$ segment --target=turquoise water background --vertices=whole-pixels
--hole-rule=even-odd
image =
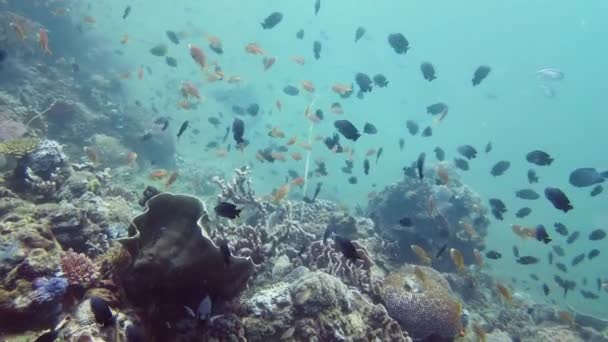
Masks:
[[[366,121],[376,124],[380,134],[363,137],[356,144],[355,173],[360,183],[351,186],[339,168],[344,165],[344,157],[331,154],[321,142],[315,143],[310,162],[320,158],[326,162],[330,175],[323,179],[322,197],[346,204],[366,206],[367,194],[402,179],[402,167],[409,164],[423,151],[434,164],[433,148],[441,146],[451,161],[459,145],[471,144],[481,151],[468,172],[460,172],[463,181],[485,198],[497,197],[506,202],[509,211],[504,222],[493,221],[487,241],[488,248],[503,251],[503,259],[490,263],[492,272],[509,283],[511,276],[520,279],[514,288],[545,301],[540,286],[545,281],[553,288],[549,299],[608,318],[606,294],[594,301],[581,298],[579,288],[595,289],[595,279],[608,276],[606,240],[592,243],[585,238],[591,229],[608,228],[608,202],[605,194],[590,199],[588,189],[577,189],[568,184],[568,174],[578,166],[608,170],[608,159],[604,147],[608,122],[606,106],[608,48],[606,44],[608,1],[469,1],[323,0],[318,17],[313,14],[313,0],[273,1],[118,1],[88,2],[74,12],[96,16],[98,22],[85,32],[99,40],[99,50],[122,49],[121,65],[114,66],[116,74],[149,65],[153,72],[143,82],[134,77],[125,82],[131,100],[139,99],[146,107],[153,104],[173,118],[172,129],[176,130],[183,120],[190,120],[202,133],[179,141],[178,152],[183,160],[200,168],[218,167],[226,171],[249,163],[253,164],[255,187],[263,195],[282,185],[288,168],[304,174],[304,161],[260,165],[254,158],[254,150],[268,146],[267,128],[278,126],[290,137],[297,134],[300,141],[308,139],[309,121],[302,116],[307,105],[314,101],[314,108],[323,108],[326,119],[312,130],[314,136],[334,133],[333,123],[338,117],[328,111],[330,103],[340,101],[346,113],[341,116],[361,128]],[[552,230],[554,222],[563,222],[571,231],[580,229],[582,236],[574,245],[559,244],[566,248],[565,265],[579,253],[598,247],[603,254],[570,270],[566,278],[578,281],[577,290],[564,300],[552,279],[559,271],[545,262],[550,248],[535,241],[519,241],[509,227],[514,223],[530,226],[543,223],[556,241],[564,240]],[[246,137],[253,143],[243,153],[233,152],[225,159],[217,158],[214,151],[202,152],[205,143],[223,135],[233,116],[228,105],[216,102],[209,94],[216,89],[248,88],[266,113],[246,120]],[[535,167],[541,182],[530,187],[541,193],[546,185],[563,188],[576,209],[566,214],[554,209],[544,198],[531,203],[515,198],[515,190],[529,187],[525,173],[532,166],[525,161],[525,154],[534,149],[547,150],[556,160],[550,167]],[[390,83],[387,89],[375,89],[362,100],[353,97],[343,101],[329,89],[335,82],[352,83],[356,72],[383,73]],[[203,47],[212,61],[217,59],[226,74],[243,77],[243,84],[208,83],[188,53],[188,42]],[[418,121],[422,129],[433,122],[425,112],[426,106],[438,101],[448,102],[451,111],[430,138],[411,137],[404,126],[407,119]],[[179,81],[192,80],[208,100],[193,111],[178,110],[175,105],[180,98]],[[546,97],[534,72],[542,68],[557,68],[565,73],[565,80],[554,84],[556,97]],[[269,55],[279,57],[276,65],[264,73],[260,56],[245,54],[244,45],[256,41]],[[413,48],[404,56],[395,54],[386,42],[388,33],[403,32]],[[288,97],[280,90],[287,84],[299,85],[300,80],[312,80],[317,90],[313,96],[302,91],[298,97]],[[385,150],[377,167],[373,162],[369,177],[363,175],[361,163],[366,150],[381,147]],[[178,58],[179,68],[169,68],[162,58],[153,56],[147,51],[161,41],[169,46],[169,55]],[[517,265],[510,250],[517,243],[521,252],[543,258],[538,266]],[[483,63],[492,67],[492,73],[479,87],[470,86],[474,69]],[[284,20],[272,30],[262,30],[259,23],[274,10],[283,12]],[[418,67],[423,60],[435,64],[438,79],[430,83],[423,80]],[[206,34],[221,38],[225,54],[219,57],[207,49]],[[489,169],[499,160],[510,160],[512,166],[503,177],[491,177]],[[187,34],[179,46],[172,45],[165,36],[166,29]],[[225,114],[222,125],[216,130],[205,120],[221,111]],[[516,220],[513,213],[528,204],[534,212],[524,220]],[[322,41],[321,59],[315,62],[312,52],[313,40]],[[368,33],[357,43],[353,42],[357,26],[364,26]],[[133,7],[127,21],[120,17],[126,3]],[[490,140],[495,148],[487,157],[481,150]],[[307,58],[303,67],[290,60],[293,55]],[[527,274],[538,273],[542,283],[533,282]],[[405,138],[405,151],[399,151],[397,139]],[[131,41],[123,47],[119,40],[127,33]],[[294,37],[300,28],[306,32],[303,41]],[[273,103],[280,99],[284,110],[278,113]],[[589,278],[587,287],[580,285],[583,277]]]

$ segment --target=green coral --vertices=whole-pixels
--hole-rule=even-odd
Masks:
[[[93,193],[98,194],[101,189],[101,184],[99,180],[95,178],[87,182],[87,190]]]
[[[23,156],[32,152],[38,147],[40,140],[36,138],[22,138],[18,139],[1,142],[0,144],[0,154],[4,154],[11,155],[19,157]]]

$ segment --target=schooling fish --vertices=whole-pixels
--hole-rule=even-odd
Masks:
[[[419,179],[422,180],[424,177],[423,170],[424,172],[424,164],[426,155],[423,151],[423,153],[421,153],[417,159],[416,164]]]
[[[93,314],[96,321],[104,326],[108,326],[113,325],[115,321],[115,317],[112,312],[108,304],[102,299],[93,295],[89,299],[91,310]]]
[[[560,222],[556,222],[554,225],[555,229],[555,231],[559,234],[563,236],[567,236],[568,234],[568,230],[567,228],[564,224]]]
[[[304,31],[305,30],[301,29],[296,32],[296,38],[302,40],[304,37]]]
[[[599,296],[594,293],[591,292],[586,290],[580,290],[581,295],[586,299],[592,299],[594,300],[599,298]]]
[[[550,290],[547,284],[543,284],[542,287],[543,292],[545,296],[548,296],[550,292]]]
[[[320,41],[314,41],[313,44],[313,50],[314,56],[316,60],[319,60],[321,56],[320,54],[322,49],[322,46]]]
[[[314,6],[314,12],[316,16],[319,13],[321,5],[321,0],[316,0]]]
[[[535,257],[531,256],[524,256],[520,257],[516,260],[518,264],[526,265],[535,264],[539,262],[539,259]]]
[[[189,125],[189,121],[187,120],[183,122],[178,132],[177,136],[178,140],[183,134],[188,127]]]
[[[502,254],[496,251],[491,250],[487,252],[486,251],[485,256],[490,259],[497,260],[502,258]]]
[[[368,159],[365,159],[364,162],[364,174],[366,175],[370,174],[369,173],[370,164]]]
[[[435,156],[438,161],[444,161],[445,157],[445,153],[444,150],[439,147],[436,147],[434,150]]]
[[[572,259],[571,264],[572,267],[576,266],[585,259],[586,255],[585,253],[582,253],[576,256]]]
[[[241,145],[245,144],[244,135],[245,128],[244,123],[244,121],[238,118],[235,118],[233,122],[232,127],[233,137],[237,145]]]
[[[241,210],[236,208],[236,205],[235,205],[231,203],[222,201],[215,206],[214,210],[217,215],[221,217],[229,218],[230,219],[234,219],[239,216]]]
[[[365,123],[363,130],[364,133],[372,135],[377,134],[378,132],[377,128],[374,125],[370,123]]]
[[[380,88],[384,88],[384,87],[388,86],[389,83],[386,77],[382,74],[377,74],[372,78],[374,83],[374,84]]]
[[[406,141],[402,138],[401,137],[398,141],[398,143],[400,151],[403,151],[405,142]]]
[[[590,191],[590,195],[591,197],[595,197],[597,196],[603,192],[603,186],[601,185],[597,185]]]
[[[467,161],[461,158],[454,158],[454,163],[455,167],[463,171],[468,171],[469,169],[469,165]]]
[[[447,248],[448,244],[447,242],[444,244],[443,244],[436,254],[435,257],[436,259],[440,257],[444,252]]]
[[[403,34],[399,33],[394,33],[389,35],[387,39],[389,44],[397,54],[405,54],[409,49],[409,43],[408,41]]]
[[[488,142],[486,145],[484,150],[486,154],[487,154],[492,151],[493,147],[492,142]]]
[[[552,247],[553,251],[559,256],[562,257],[566,254],[565,253],[563,249],[563,248],[558,245],[553,245]]]
[[[409,227],[413,226],[413,221],[408,217],[403,217],[398,221],[401,226],[405,227]]]
[[[548,254],[548,264],[551,265],[553,264],[553,254],[554,253],[550,252]]]
[[[513,246],[512,249],[513,249],[513,253],[515,257],[515,258],[519,258],[520,257],[519,250],[517,246]]]
[[[595,258],[600,255],[600,251],[597,249],[593,249],[591,250],[590,250],[587,256],[589,260],[591,260]]]
[[[469,160],[475,159],[477,155],[477,151],[473,146],[469,145],[462,145],[457,148],[458,152]]]
[[[603,173],[598,172],[595,168],[579,168],[571,172],[569,179],[570,184],[574,186],[579,188],[591,186],[600,183],[604,182],[604,174],[608,177],[608,173]]]
[[[526,156],[526,160],[531,163],[540,166],[549,166],[554,160],[549,154],[541,150],[536,150],[529,152]]]
[[[365,35],[366,31],[366,29],[364,27],[360,26],[356,29],[355,34],[355,42],[357,42]]]
[[[561,271],[565,273],[567,273],[567,267],[562,263],[559,262],[555,264],[556,268]]]
[[[422,131],[421,136],[424,137],[431,137],[432,135],[432,127],[430,126],[428,126]]]
[[[553,205],[557,209],[562,211],[566,213],[574,208],[571,203],[569,199],[561,189],[553,187],[547,187],[544,192],[545,196]]]
[[[580,234],[580,232],[579,231],[575,231],[568,237],[566,241],[568,244],[572,244],[573,243],[579,238]]]
[[[524,189],[520,190],[517,190],[515,194],[517,198],[528,200],[535,200],[540,198],[540,195],[535,191],[531,189]]]
[[[409,120],[406,123],[406,128],[407,128],[409,133],[414,136],[419,132],[419,126],[415,121]]]
[[[429,81],[430,82],[436,79],[434,65],[429,62],[422,62],[420,68],[420,69],[425,80]]]
[[[347,139],[355,141],[361,136],[357,129],[350,121],[346,120],[336,120],[334,123],[334,127]]]
[[[335,235],[334,239],[335,239],[337,249],[341,251],[344,256],[352,261],[356,261],[357,259],[361,259],[361,258],[352,242],[349,240],[345,238],[338,235]]]
[[[542,225],[538,225],[535,229],[535,237],[537,240],[542,242],[546,244],[550,243],[552,240],[548,234],[544,226]]]
[[[597,241],[601,240],[605,238],[607,234],[606,233],[603,229],[594,229],[589,235],[589,240],[593,241]]]
[[[491,70],[490,66],[485,65],[481,65],[483,66],[480,66],[475,70],[474,75],[472,79],[472,85],[475,86],[479,85],[489,74]]]
[[[271,29],[281,22],[283,18],[283,14],[279,12],[274,12],[269,15],[269,16],[265,18],[261,25],[264,29]]]
[[[536,173],[533,169],[529,169],[527,173],[528,182],[531,184],[538,183],[539,179]]]
[[[510,162],[508,161],[498,161],[492,168],[490,172],[492,176],[496,177],[502,175],[508,170],[510,166]]]
[[[448,106],[446,103],[442,102],[438,102],[427,106],[426,110],[427,114],[434,115],[432,116],[439,115],[444,113],[448,110]]]
[[[131,6],[127,6],[124,10],[122,18],[125,19],[128,17],[131,11]]]
[[[355,76],[355,80],[360,89],[360,92],[364,93],[367,92],[371,92],[372,88],[373,81],[372,80],[367,74],[363,73],[357,73]]]
[[[518,218],[524,218],[528,216],[532,211],[532,209],[528,207],[523,207],[516,212],[515,216]]]

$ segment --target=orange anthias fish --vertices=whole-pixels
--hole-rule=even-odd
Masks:
[[[139,80],[143,80],[144,76],[144,71],[143,67],[140,67],[138,71],[138,78]]]
[[[330,108],[330,111],[335,114],[343,114],[343,109],[340,103],[336,102],[332,104]]]
[[[127,162],[129,166],[133,168],[134,167],[138,164],[136,164],[138,158],[138,154],[134,152],[129,152],[127,155]]]
[[[306,150],[312,150],[312,145],[306,142],[301,142],[300,141],[299,146],[302,148]]]
[[[486,333],[485,331],[479,324],[475,323],[472,325],[472,329],[476,336],[478,342],[486,342],[487,340]]]
[[[365,156],[367,157],[372,156],[376,154],[376,150],[372,148],[373,149],[369,149],[366,153]]]
[[[459,272],[464,272],[465,270],[464,258],[462,254],[458,249],[452,248],[450,250],[450,255],[453,262],[455,266]]]
[[[96,19],[93,17],[88,15],[83,18],[84,22],[91,24],[92,24],[96,23]]]
[[[39,42],[40,46],[43,51],[44,54],[48,54],[51,55],[52,53],[50,49],[49,48],[49,40],[47,31],[43,28],[40,28],[38,34]]]
[[[218,37],[208,35],[207,38],[208,41],[210,46],[214,49],[219,51],[223,49],[223,45],[221,41]]]
[[[254,43],[248,43],[245,48],[246,52],[247,52],[254,55],[265,55],[266,53],[260,48],[258,44]]]
[[[315,87],[313,83],[310,81],[304,80],[300,82],[302,83],[301,84],[302,88],[309,92],[309,93],[313,93],[315,91]]]
[[[298,152],[293,152],[291,155],[292,158],[296,161],[300,161],[302,159],[302,155]]]
[[[518,236],[523,239],[532,238],[536,238],[536,233],[535,229],[519,226],[521,225],[512,225],[512,231]]]
[[[475,248],[473,251],[475,259],[476,264],[481,268],[482,267],[483,267],[484,262],[483,257],[481,253],[478,249]]]
[[[227,83],[232,84],[238,83],[242,82],[242,78],[239,76],[233,75],[228,78]]]
[[[123,45],[127,44],[129,40],[129,36],[125,34],[122,38],[120,42]]]
[[[192,104],[186,100],[182,100],[177,103],[177,107],[185,110],[189,110],[192,109]]]
[[[279,161],[285,162],[286,160],[285,156],[281,153],[277,152],[272,152],[274,153],[271,153],[272,158]]]
[[[199,92],[197,88],[191,83],[186,81],[182,81],[181,84],[180,90],[183,97],[187,99],[191,96],[199,100],[201,99],[200,93]]]
[[[512,304],[512,298],[511,294],[509,290],[506,286],[502,284],[497,282],[496,285],[499,292],[499,293],[504,300],[511,304]]]
[[[125,71],[127,72],[122,72],[124,73],[119,74],[119,76],[121,79],[125,79],[125,80],[130,78],[131,74],[131,72],[129,71]]]
[[[295,178],[292,182],[293,185],[297,186],[302,187],[304,183],[304,177],[300,176],[300,177]]]
[[[98,164],[100,159],[99,160],[99,155],[97,150],[95,147],[87,146],[88,147],[84,147],[84,152],[86,153],[87,157],[91,163],[96,164]]]
[[[278,204],[282,199],[286,197],[286,196],[289,192],[290,188],[289,183],[286,183],[274,192],[273,198],[274,202]]]
[[[23,27],[20,23],[16,22],[10,22],[9,25],[10,26],[12,27],[19,39],[23,41],[27,39],[27,35]]]
[[[305,58],[301,56],[295,56],[291,58],[294,62],[300,65],[304,65],[305,63]]]
[[[191,56],[194,60],[203,70],[207,70],[207,59],[202,49],[192,44],[188,44],[189,51]]]
[[[169,174],[167,170],[163,169],[157,169],[159,170],[154,170],[149,174],[149,178],[152,180],[160,180],[164,178]]]
[[[462,224],[463,228],[468,235],[472,238],[479,238],[479,235],[475,229],[472,225],[466,222],[463,222]]]
[[[411,247],[410,248],[417,256],[424,265],[431,265],[432,261],[432,260],[430,256],[426,250],[419,246],[414,244],[413,244],[409,246]]]
[[[576,322],[573,316],[570,312],[566,311],[560,311],[558,314],[559,318],[562,322],[567,324],[572,327],[574,327],[576,326]]]
[[[169,177],[165,183],[165,189],[169,189],[169,188],[177,179],[179,174],[177,170],[173,170],[169,176]]]
[[[448,185],[449,183],[449,174],[447,169],[441,165],[438,165],[436,168],[436,172],[438,177],[444,185]]]
[[[285,133],[277,127],[273,127],[269,133],[268,132],[268,136],[275,138],[283,138],[285,137]]]
[[[272,67],[275,63],[277,61],[277,57],[264,57],[263,61],[264,71],[266,71]]]
[[[345,84],[338,83],[332,86],[332,91],[340,95],[344,95],[348,93],[352,92],[352,86]]]
[[[286,145],[290,146],[296,143],[297,139],[297,137],[295,136],[291,138],[287,141]]]

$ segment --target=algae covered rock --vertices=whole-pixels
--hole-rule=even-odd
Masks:
[[[203,228],[203,224],[209,221],[204,203],[192,196],[163,193],[151,198],[146,204],[145,212],[133,219],[129,228],[129,237],[120,240],[132,256],[132,263],[120,277],[128,297],[136,306],[149,308],[155,305],[163,317],[183,317],[183,305],[194,307],[208,294],[213,298],[229,299],[237,295],[246,285],[254,270],[254,264],[251,259],[231,256],[226,261],[218,246],[213,243]]]

